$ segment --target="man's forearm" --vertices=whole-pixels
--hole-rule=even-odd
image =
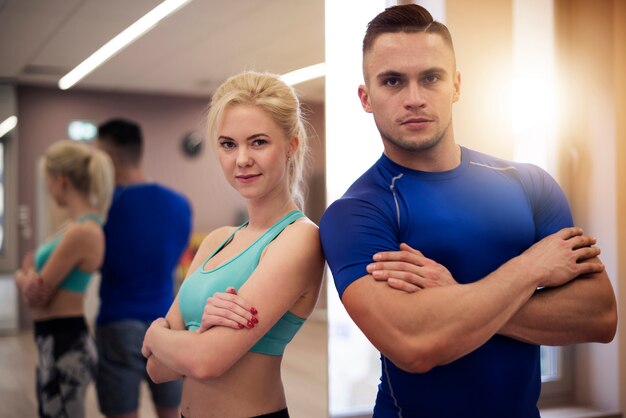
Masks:
[[[585,275],[561,287],[538,290],[531,298],[509,321],[498,333],[521,341],[539,345],[564,345],[588,342],[610,342],[615,334],[617,319],[616,303],[612,288],[606,273],[602,272],[591,275]]]

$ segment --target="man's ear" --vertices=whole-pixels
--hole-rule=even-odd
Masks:
[[[358,95],[360,99],[361,104],[365,112],[370,113],[372,113],[368,89],[366,85],[360,85],[358,89]]]
[[[453,102],[457,102],[460,98],[461,79],[461,75],[459,71],[456,71],[454,78],[454,87]]]

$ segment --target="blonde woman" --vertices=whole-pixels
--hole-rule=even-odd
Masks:
[[[84,295],[93,275],[101,265],[104,255],[103,216],[108,207],[113,188],[113,166],[108,156],[102,152],[82,144],[66,141],[54,143],[47,151],[42,164],[48,192],[57,204],[68,211],[70,218],[52,237],[38,248],[34,255],[24,257],[21,270],[17,271],[15,277],[17,285],[30,309],[34,322],[35,338],[39,354],[39,360],[36,373],[39,417],[84,417],[84,400],[87,384],[91,381],[96,361],[96,351],[84,317]]]
[[[214,93],[208,117],[208,140],[216,145],[219,162],[227,180],[246,202],[248,221],[239,227],[222,227],[209,234],[202,243],[190,267],[190,271],[166,317],[155,320],[145,335],[143,353],[148,359],[148,374],[157,382],[183,378],[182,415],[186,417],[289,417],[280,371],[283,350],[315,307],[319,293],[324,265],[317,226],[301,213],[303,200],[300,188],[307,140],[298,100],[292,90],[274,75],[247,72],[230,78]]]

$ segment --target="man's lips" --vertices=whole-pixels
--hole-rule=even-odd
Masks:
[[[427,118],[423,117],[414,117],[412,118],[408,118],[402,121],[401,124],[405,125],[406,124],[416,124],[432,122],[432,119]]]
[[[405,119],[401,121],[400,125],[410,130],[421,130],[427,128],[433,120],[429,118],[425,117],[411,117]]]

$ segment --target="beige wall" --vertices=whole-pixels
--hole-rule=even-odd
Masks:
[[[626,302],[626,290],[618,287],[626,270],[626,167],[626,125],[624,118],[626,107],[625,25],[626,19],[625,2],[618,0],[587,1],[583,0],[554,0],[557,31],[557,78],[564,92],[558,111],[561,116],[559,133],[560,149],[558,180],[568,194],[576,223],[598,238],[603,251],[602,257],[623,307]],[[478,1],[446,0],[446,21],[454,39],[458,67],[462,75],[461,99],[454,107],[455,138],[460,144],[505,158],[513,158],[514,146],[511,118],[511,85],[513,74],[513,14],[514,0],[484,0]],[[622,347],[626,344],[625,331],[610,344],[584,344],[576,348],[577,378],[576,401],[601,408],[626,410],[626,361]]]
[[[451,32],[457,58],[457,67],[461,74],[461,97],[454,107],[454,119],[455,139],[459,144],[503,158],[513,159],[514,140],[511,124],[511,78],[513,63],[512,1],[492,0],[483,0],[479,2],[463,0],[446,0],[446,24]]]
[[[555,2],[560,60],[559,75],[564,87],[561,99],[561,151],[563,184],[573,209],[575,222],[597,237],[603,252],[601,257],[615,288],[619,293],[618,250],[619,246],[617,198],[619,193],[617,168],[621,165],[616,158],[619,142],[616,129],[620,114],[617,110],[615,83],[616,70],[614,53],[619,42],[616,38],[613,25],[615,1],[590,2],[582,0],[560,0]],[[610,345],[584,344],[577,347],[576,356],[576,401],[603,408],[616,410],[620,408],[620,379],[619,374],[620,352],[619,336]]]
[[[613,18],[614,40],[614,68],[615,90],[616,138],[616,151],[615,155],[617,168],[617,227],[618,246],[617,251],[618,261],[618,301],[620,309],[619,338],[620,347],[618,360],[619,364],[619,396],[622,411],[626,411],[626,323],[623,319],[626,312],[626,287],[625,283],[626,277],[626,23],[626,1],[615,1]]]

